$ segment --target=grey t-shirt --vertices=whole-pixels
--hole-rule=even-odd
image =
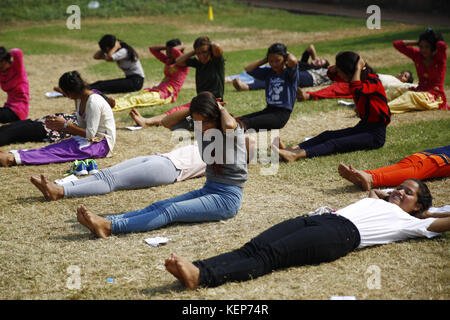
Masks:
[[[331,84],[332,82],[332,80],[328,78],[327,73],[328,69],[326,68],[321,68],[317,69],[311,69],[306,71],[312,76],[313,82],[313,86],[318,86]]]
[[[117,62],[118,66],[122,69],[126,76],[136,75],[140,75],[141,77],[145,78],[145,76],[144,71],[139,59],[135,61],[127,59],[128,54],[128,50],[126,48],[122,48],[113,53],[112,55],[112,59]]]
[[[248,178],[247,157],[247,153],[244,130],[240,125],[233,131],[230,131],[225,134],[219,129],[209,129],[203,134],[197,124],[201,125],[201,122],[194,122],[194,130],[201,157],[206,164],[206,179],[214,182],[241,187],[243,187]]]

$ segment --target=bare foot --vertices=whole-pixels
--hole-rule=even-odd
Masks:
[[[131,118],[135,121],[137,125],[143,127],[143,128],[147,126],[145,119],[137,110],[133,108],[130,112],[130,114]]]
[[[54,201],[64,198],[64,188],[52,182],[48,181],[46,177],[45,176],[41,174],[39,179],[38,177],[32,176],[30,180],[42,193],[47,200]]]
[[[271,146],[272,150],[278,154],[281,158],[283,160],[289,162],[294,162],[301,158],[305,158],[306,156],[306,152],[302,149],[301,149],[297,146],[293,147],[295,148],[290,147],[286,147],[286,146],[278,137],[273,140],[273,141]]]
[[[172,254],[173,258],[179,272],[180,277],[183,279],[182,282],[187,288],[192,290],[196,289],[199,285],[199,280],[200,270],[194,265],[190,262],[184,258],[173,253]]]
[[[169,258],[165,260],[165,266],[166,270],[174,276],[181,282],[183,286],[186,286],[176,264],[176,263],[173,252]]]
[[[111,235],[111,221],[107,219],[94,214],[90,213],[84,205],[82,205],[77,208],[77,217],[78,221],[89,229],[100,238],[106,238]],[[80,215],[84,216],[84,220],[78,217]],[[84,225],[82,222],[86,223],[88,225]]]
[[[80,207],[78,207],[77,210],[77,221],[85,227],[87,228],[96,236],[95,231],[85,218],[81,210],[80,211]]]
[[[305,101],[310,99],[310,95],[302,90],[301,87],[298,87],[297,90],[297,101]]]
[[[348,167],[341,163],[338,167],[338,171],[340,175],[340,176],[367,191],[371,190],[373,186],[373,180],[372,175],[369,174],[361,170],[357,170],[352,167],[351,165]]]
[[[249,90],[249,86],[240,80],[239,78],[235,78],[232,82],[233,85],[237,91],[247,91]]]

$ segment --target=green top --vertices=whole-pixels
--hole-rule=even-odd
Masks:
[[[224,91],[225,75],[225,61],[222,54],[221,56],[217,57],[212,56],[211,60],[210,60],[205,64],[200,63],[196,58],[191,58],[187,60],[186,65],[192,67],[196,68],[196,88],[197,94],[204,91],[208,91],[214,94],[216,98],[223,98]]]

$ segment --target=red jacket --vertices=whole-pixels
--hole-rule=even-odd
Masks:
[[[387,126],[390,122],[391,113],[388,104],[384,88],[381,82],[376,74],[368,74],[368,78],[363,81],[350,81],[349,85],[351,94],[355,104],[358,115],[364,123],[383,123]],[[338,82],[345,82],[336,74],[329,71],[327,76],[332,80]]]
[[[444,89],[444,80],[446,71],[446,67],[447,53],[446,55],[447,45],[442,41],[438,41],[436,45],[436,52],[433,57],[432,62],[428,67],[423,62],[423,58],[418,48],[406,46],[403,41],[400,40],[393,43],[395,49],[412,59],[415,65],[419,80],[419,85],[415,88],[411,88],[412,91],[425,91],[433,94],[436,99],[440,97],[442,98],[442,102],[439,107],[441,109],[449,109]]]

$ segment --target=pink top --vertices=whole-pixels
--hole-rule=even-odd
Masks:
[[[446,52],[447,46],[444,41],[438,41],[436,45],[436,51],[433,57],[432,62],[428,67],[423,63],[423,58],[418,48],[406,46],[402,39],[393,43],[394,47],[400,52],[412,59],[414,61],[419,80],[419,85],[415,88],[411,88],[408,90],[417,91],[426,91],[432,94],[437,98],[441,97],[443,101],[438,108],[443,109],[449,109],[444,90],[444,81],[446,69],[446,62],[447,56]]]
[[[23,64],[23,52],[19,49],[11,49],[10,53],[13,60],[10,67],[5,71],[0,73],[0,87],[7,93],[8,97],[4,107],[10,108],[19,118],[21,120],[27,119],[29,110],[29,84],[26,71]]]
[[[160,154],[171,160],[175,167],[181,171],[178,177],[177,176],[177,181],[182,181],[187,179],[201,176],[205,174],[206,166],[205,162],[202,160],[197,143],[189,145],[175,149],[168,153]]]
[[[159,60],[165,64],[164,73],[165,77],[158,85],[146,90],[151,91],[159,91],[163,100],[171,96],[172,96],[172,102],[175,102],[188,73],[190,67],[184,67],[176,66],[175,63],[168,65],[167,62],[168,58],[167,55],[157,50],[155,50],[150,47],[150,52]],[[172,48],[172,54],[175,59],[182,55],[181,51],[175,48]],[[173,91],[168,89],[168,87],[172,87]]]

